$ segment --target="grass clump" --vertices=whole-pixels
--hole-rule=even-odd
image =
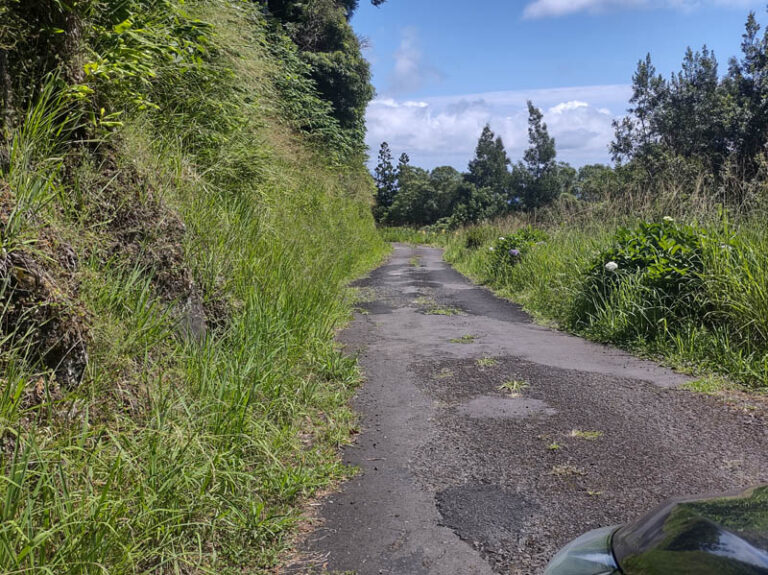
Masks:
[[[475,363],[478,367],[483,368],[494,367],[499,363],[496,359],[488,357],[484,357],[482,358],[478,358]]]
[[[454,316],[462,314],[462,311],[457,308],[446,306],[441,306],[437,305],[429,308],[423,312],[427,315]]]
[[[477,338],[477,336],[470,334],[466,334],[458,338],[449,339],[450,343],[459,344],[469,344],[474,343]]]
[[[498,386],[498,390],[509,392],[513,394],[518,394],[522,391],[530,387],[529,383],[525,381],[519,380],[511,380],[505,382]]]

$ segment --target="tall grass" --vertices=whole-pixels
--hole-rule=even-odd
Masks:
[[[768,234],[761,214],[743,215],[729,222],[717,209],[700,205],[692,213],[678,207],[678,214],[668,201],[662,209],[652,203],[635,213],[618,205],[584,206],[590,209],[574,214],[572,209],[558,213],[558,207],[537,217],[515,218],[465,229],[448,238],[447,257],[457,268],[509,298],[518,302],[539,319],[595,340],[614,344],[665,360],[679,367],[696,372],[719,372],[734,380],[753,387],[768,387],[768,283]],[[616,244],[616,231],[623,226],[633,227],[640,221],[660,221],[664,211],[675,214],[677,221],[692,222],[703,239],[702,270],[696,273],[699,289],[685,305],[648,284],[640,273],[629,273],[612,289],[605,291],[591,289],[588,278],[606,262],[601,260]],[[491,248],[498,237],[532,222],[549,232],[549,241],[528,251],[515,265],[493,267]]]
[[[261,573],[273,566],[299,516],[298,503],[347,473],[337,458],[337,446],[348,439],[353,420],[346,403],[359,378],[354,360],[342,356],[332,337],[349,315],[344,282],[370,268],[386,251],[370,216],[370,180],[362,167],[340,168],[282,128],[265,70],[280,65],[264,52],[256,9],[238,2],[189,3],[193,15],[213,24],[219,38],[218,56],[192,73],[158,77],[154,99],[160,109],[127,118],[110,140],[111,173],[101,175],[99,160],[81,162],[77,178],[64,189],[61,156],[49,146],[63,125],[56,97],[42,97],[14,141],[11,170],[0,177],[15,196],[15,227],[4,226],[3,247],[21,249],[38,242],[42,232],[72,245],[80,265],[69,277],[49,261],[57,288],[88,324],[90,361],[81,387],[62,391],[44,368],[28,360],[21,334],[2,334],[0,390],[0,568],[3,573]],[[135,223],[139,240],[129,248],[115,244],[113,199],[144,217],[163,219],[146,208],[161,205],[184,222],[178,259],[147,256],[159,240],[152,221]],[[207,330],[198,337],[188,337],[180,327],[186,302],[167,295],[158,283],[167,266],[180,266],[193,278],[208,318]],[[237,109],[237,121],[217,123],[215,114],[228,114]],[[210,89],[206,73],[223,81]],[[194,102],[175,96],[195,92]],[[41,246],[40,261],[49,256]]]

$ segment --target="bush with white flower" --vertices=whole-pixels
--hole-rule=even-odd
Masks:
[[[706,314],[706,298],[701,296],[703,291],[704,251],[709,240],[700,228],[676,222],[672,217],[665,217],[658,222],[642,222],[633,228],[621,228],[616,232],[611,247],[598,254],[587,274],[584,285],[574,307],[574,323],[578,326],[586,326],[600,313],[602,308],[615,297],[630,297],[637,298],[634,304],[638,320],[634,322],[633,329],[640,323],[644,323],[643,337],[650,337],[670,321],[694,315],[700,317]]]

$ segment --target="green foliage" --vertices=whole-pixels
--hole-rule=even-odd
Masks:
[[[547,241],[549,237],[547,233],[542,230],[534,228],[530,226],[525,227],[505,236],[500,236],[493,244],[492,255],[489,262],[494,274],[498,274],[503,273],[505,267],[510,267],[518,264],[527,253],[536,246],[543,244]]]
[[[466,178],[468,182],[474,185],[479,189],[488,188],[496,195],[503,199],[507,199],[509,179],[507,168],[509,161],[501,137],[496,137],[488,124],[486,124],[478,141],[474,158],[469,162],[468,171]]]
[[[751,216],[734,224],[720,214],[699,212],[700,224],[659,219],[648,221],[631,218],[627,224],[600,211],[548,229],[549,240],[531,250],[513,266],[491,267],[492,251],[466,248],[467,239],[480,235],[472,227],[448,236],[447,257],[458,269],[519,302],[539,318],[598,341],[614,343],[641,353],[663,356],[670,363],[703,372],[714,371],[745,384],[768,388],[768,289],[768,235],[761,216]],[[511,222],[499,222],[494,226],[482,227],[484,239],[490,233],[503,234]]]
[[[387,143],[383,142],[381,145],[378,156],[378,163],[375,172],[375,178],[377,189],[377,206],[379,209],[377,220],[381,221],[386,212],[391,206],[394,201],[397,192],[396,183],[397,178],[393,164],[391,151]]]
[[[600,253],[587,273],[583,290],[574,307],[573,324],[579,328],[586,328],[605,311],[606,304],[629,288],[646,298],[642,305],[642,311],[631,325],[631,332],[615,336],[622,338],[655,338],[660,330],[674,329],[675,322],[694,316],[703,320],[708,310],[702,297],[704,264],[703,255],[706,239],[704,231],[689,225],[677,223],[670,217],[658,222],[640,222],[635,229],[620,228],[616,233],[611,246]]]
[[[351,152],[360,155],[364,152],[365,112],[368,103],[373,96],[373,89],[370,83],[370,71],[368,62],[363,58],[359,41],[349,23],[349,18],[357,5],[357,1],[323,0],[311,0],[307,2],[285,1],[267,1],[270,12],[283,24],[282,28],[297,48],[295,55],[305,66],[301,70],[297,62],[293,62],[289,74],[302,76],[311,81],[320,99],[330,105],[330,115],[337,124],[335,141],[329,143],[346,145],[341,156],[348,156]],[[311,119],[312,106],[302,106],[303,116]],[[314,131],[314,126],[308,125],[309,131]],[[329,133],[322,136],[328,141]],[[275,30],[278,35],[284,32]]]
[[[272,48],[259,8],[239,1],[122,1],[97,3],[3,2],[0,27],[27,26],[31,33],[13,49],[14,66],[34,64],[13,80],[30,84],[13,92],[14,121],[3,125],[9,143],[0,142],[0,268],[0,415],[5,432],[0,460],[0,572],[93,574],[262,572],[273,568],[298,517],[298,503],[347,473],[337,461],[337,447],[348,439],[353,420],[345,405],[358,378],[355,362],[334,348],[333,335],[350,313],[343,284],[376,263],[386,251],[370,218],[370,180],[360,162],[339,168],[334,148],[321,156],[310,140],[290,129],[300,117],[325,121],[332,138],[339,134],[338,122],[307,76],[287,77],[276,87],[274,70],[291,71],[290,57]],[[82,324],[89,357],[81,384],[68,388],[32,344],[39,333],[50,331],[52,341]],[[34,60],[56,43],[53,33],[77,41],[71,52],[58,51],[58,60]],[[63,14],[75,15],[70,34],[38,29]],[[305,108],[293,115],[281,94],[290,89]],[[197,320],[204,324],[197,334],[184,327]]]

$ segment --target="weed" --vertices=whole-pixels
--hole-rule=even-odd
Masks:
[[[556,442],[553,442],[548,445],[547,449],[551,451],[555,451],[560,450],[562,446],[560,445]]]
[[[551,475],[567,477],[568,476],[582,476],[587,474],[583,470],[574,466],[567,464],[563,464],[554,466],[553,466],[550,472]]]
[[[416,256],[415,256],[411,258],[410,257],[409,264],[411,267],[419,267],[420,265],[420,258]]]
[[[509,392],[513,394],[518,394],[524,390],[530,387],[529,383],[525,381],[519,380],[510,380],[505,382],[498,386],[498,390]]]
[[[455,374],[454,373],[451,369],[447,368],[442,368],[434,377],[439,380],[442,379],[446,379],[451,377]]]
[[[594,441],[598,439],[603,436],[603,431],[590,431],[584,430],[574,429],[569,433],[569,437],[574,438],[583,439],[589,441]]]
[[[681,386],[683,388],[691,391],[708,395],[716,395],[725,390],[733,389],[733,384],[725,378],[714,375],[708,375],[686,383]]]
[[[427,315],[451,316],[462,315],[462,311],[457,308],[449,307],[436,306],[428,309],[423,312]]]
[[[449,339],[450,343],[459,344],[470,344],[474,342],[477,338],[477,336],[470,334],[466,334],[458,338]]]
[[[486,368],[495,366],[499,363],[497,360],[489,357],[484,357],[476,360],[476,365],[481,368]]]

